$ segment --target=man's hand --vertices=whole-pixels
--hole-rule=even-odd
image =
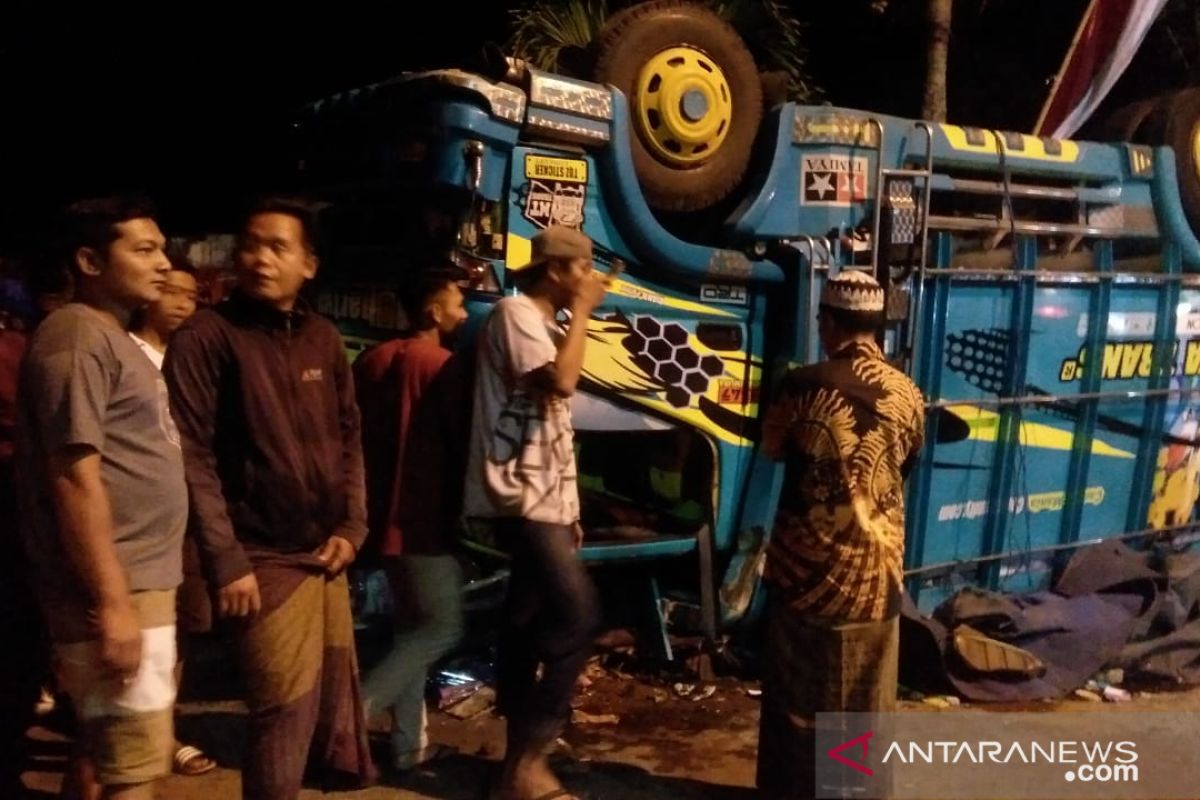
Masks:
[[[325,544],[316,551],[316,555],[326,566],[327,573],[331,576],[335,576],[339,574],[356,559],[356,551],[354,547],[348,540],[336,535],[330,537]]]
[[[581,280],[576,290],[571,307],[573,316],[578,315],[582,318],[586,318],[604,299],[608,284],[608,277],[594,270]]]
[[[137,615],[131,603],[127,601],[112,606],[100,608],[97,613],[97,622],[101,648],[100,657],[102,668],[114,678],[127,683],[132,681],[138,674],[142,656],[142,633]]]
[[[221,617],[244,617],[256,615],[261,609],[261,599],[256,577],[253,572],[218,589],[218,610]]]
[[[584,531],[579,521],[576,521],[573,526],[574,542],[574,547],[576,551],[580,550],[582,546],[584,538]]]

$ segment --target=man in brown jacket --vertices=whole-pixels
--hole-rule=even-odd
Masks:
[[[350,369],[339,332],[300,298],[301,287],[317,272],[313,213],[305,204],[289,199],[266,199],[252,209],[241,232],[236,257],[240,287],[229,300],[196,314],[175,335],[163,366],[181,436],[195,532],[221,617],[230,618],[251,711],[242,797],[257,800],[291,800],[298,795],[307,764],[365,782],[373,778],[361,705],[346,572],[366,536],[364,482],[359,419]]]

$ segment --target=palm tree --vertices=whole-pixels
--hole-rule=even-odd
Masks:
[[[635,3],[625,0],[529,0],[511,13],[512,29],[506,48],[514,55],[528,61],[538,68],[583,77],[590,77],[586,54],[611,14]],[[790,96],[801,102],[817,102],[824,94],[808,74],[804,26],[791,10],[790,4],[776,0],[698,0],[699,4],[707,6],[724,19],[740,34],[762,70],[784,72],[787,77]]]
[[[532,0],[511,11],[512,30],[506,45],[508,52],[540,69],[585,78],[591,75],[579,74],[582,66],[580,56],[596,39],[612,11],[607,0]]]
[[[926,69],[921,116],[924,120],[945,121],[947,114],[947,66],[949,51],[953,0],[925,0],[923,12],[926,24]],[[883,15],[898,10],[891,0],[865,0],[875,14]],[[981,11],[986,8],[989,0],[976,0]],[[915,8],[907,4],[904,9],[911,12]]]
[[[935,121],[945,121],[947,116],[947,63],[951,30],[952,8],[952,0],[928,0],[927,17],[926,75],[921,115],[923,119]]]

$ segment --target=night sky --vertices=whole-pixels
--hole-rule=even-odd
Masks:
[[[505,39],[508,3],[461,4],[444,0],[421,7],[427,24],[386,22],[378,4],[322,3],[301,14],[292,6],[255,4],[253,13],[217,3],[175,3],[171,18],[122,4],[119,11],[69,11],[44,4],[9,2],[0,13],[0,255],[32,245],[48,212],[66,199],[88,193],[134,189],[146,190],[161,203],[171,232],[197,232],[225,225],[234,200],[244,194],[285,184],[288,165],[281,145],[289,116],[303,102],[414,69],[462,64],[479,52],[485,41]],[[951,55],[950,104],[952,122],[1026,130],[1033,122],[1086,0],[991,0],[983,4],[959,0]],[[887,16],[870,13],[868,0],[795,3],[809,25],[811,71],[835,104],[913,116],[919,111],[924,53],[920,0],[894,0]],[[1142,88],[1122,86],[1121,94],[1136,94]],[[413,5],[396,3],[401,14]]]

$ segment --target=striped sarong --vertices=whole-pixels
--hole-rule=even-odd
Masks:
[[[816,718],[817,712],[887,712],[896,709],[898,654],[898,616],[884,621],[845,623],[806,615],[774,605],[768,611],[762,674],[763,690],[758,755],[757,785],[767,798],[811,798],[815,796]]]
[[[315,777],[350,785],[367,785],[377,777],[369,755],[366,723],[363,714],[347,575],[328,580],[322,564],[313,555],[254,552],[248,549],[262,597],[262,610],[249,621],[237,626],[235,638],[250,714],[246,760],[243,771],[243,797],[247,800],[293,800],[298,796],[307,770]]]

